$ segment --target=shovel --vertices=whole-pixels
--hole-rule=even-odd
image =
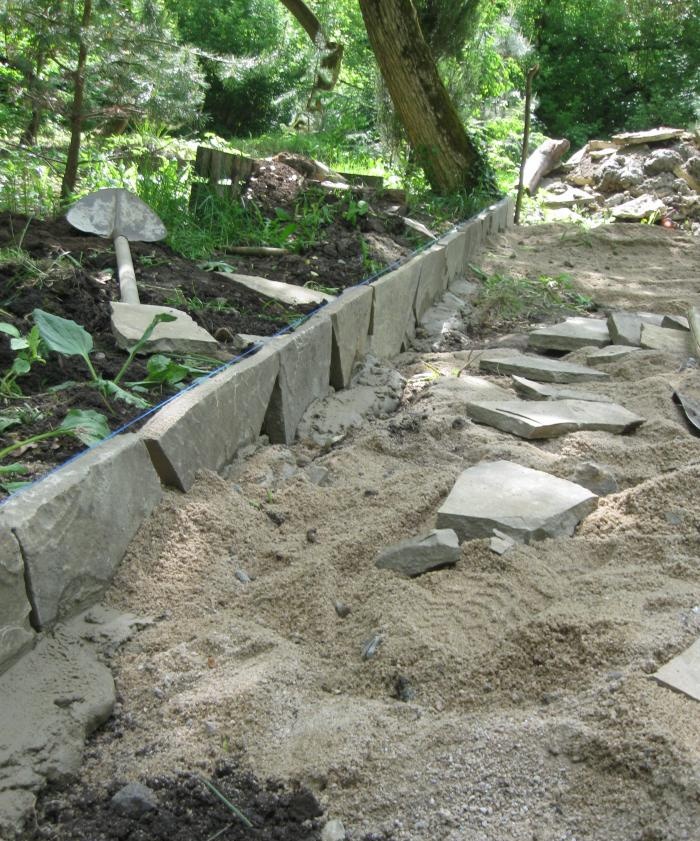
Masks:
[[[174,320],[159,323],[147,341],[146,348],[151,352],[205,353],[217,348],[217,342],[207,331],[197,325],[188,314],[173,308],[141,304],[129,245],[129,241],[153,242],[165,238],[167,231],[161,220],[139,197],[124,189],[109,188],[97,191],[79,200],[69,211],[66,218],[71,225],[81,231],[113,239],[116,254],[121,303],[112,302],[112,327],[118,346],[128,349],[140,339],[156,315],[163,313],[173,316]]]

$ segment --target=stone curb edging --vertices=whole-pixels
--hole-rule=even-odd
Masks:
[[[187,492],[200,468],[218,470],[231,461],[240,448],[255,441],[263,431],[273,443],[292,443],[305,409],[316,399],[349,385],[354,364],[368,352],[389,360],[407,346],[422,315],[458,275],[489,234],[513,226],[513,198],[507,197],[465,222],[430,247],[373,282],[348,289],[333,302],[319,310],[293,332],[271,338],[255,354],[232,365],[163,406],[138,433],[125,432],[87,451],[0,507],[0,674],[35,643],[36,634],[97,601],[111,580],[134,535],[161,499],[163,484]]]

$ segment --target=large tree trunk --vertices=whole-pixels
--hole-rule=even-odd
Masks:
[[[467,134],[440,78],[433,58],[422,33],[416,11],[411,0],[358,0],[371,45],[398,116],[407,134],[409,142],[434,191],[443,194],[475,187],[478,179],[480,158],[476,147]]]
[[[323,91],[331,91],[336,86],[341,67],[344,49],[343,44],[328,40],[319,20],[309,7],[301,0],[280,0],[303,28],[318,51],[319,55],[319,64],[315,77],[313,87],[307,102],[307,109],[317,111],[322,110],[322,103],[321,96]]]
[[[61,198],[63,202],[67,201],[74,191],[77,179],[83,120],[83,108],[85,77],[85,70],[88,52],[86,37],[86,32],[91,20],[92,6],[92,0],[84,0],[83,13],[80,27],[78,59],[74,76],[74,86],[70,120],[71,135],[64,174],[61,187]]]

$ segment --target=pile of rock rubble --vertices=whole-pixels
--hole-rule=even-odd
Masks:
[[[542,199],[552,221],[565,220],[573,215],[595,216],[614,221],[638,222],[643,220],[672,227],[681,226],[700,235],[700,134],[672,128],[660,128],[654,130],[614,135],[611,140],[591,140],[554,171],[542,183]]]

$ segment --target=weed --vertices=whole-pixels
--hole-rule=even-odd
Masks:
[[[488,276],[476,269],[482,281],[482,289],[475,303],[481,321],[501,324],[528,321],[550,315],[569,313],[582,313],[590,310],[594,304],[590,298],[577,292],[574,288],[570,277],[564,274],[554,277],[541,275],[536,278],[517,278],[496,274]]]
[[[28,374],[35,363],[46,363],[41,353],[45,353],[38,326],[34,325],[26,336],[22,336],[17,328],[10,323],[0,322],[0,332],[10,336],[10,346],[15,355],[12,366],[0,379],[0,395],[8,397],[22,397],[22,391],[15,381],[21,376]]]

